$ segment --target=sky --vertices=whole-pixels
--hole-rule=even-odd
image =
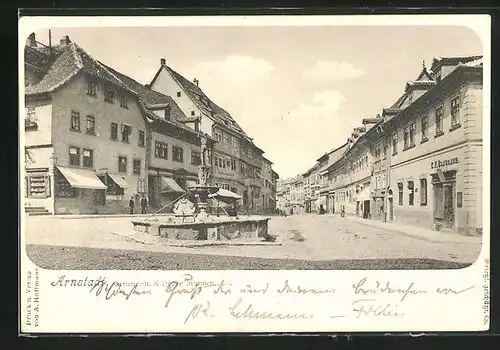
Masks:
[[[144,84],[150,83],[159,67],[161,58],[165,58],[169,66],[190,80],[197,78],[201,89],[216,103],[227,110],[259,147],[265,151],[264,156],[274,163],[273,168],[283,178],[291,177],[307,171],[321,155],[344,144],[354,128],[360,126],[363,118],[373,117],[392,104],[403,93],[406,82],[419,76],[424,59],[429,69],[434,56],[482,55],[482,44],[479,38],[470,28],[454,26],[335,26],[212,27],[56,28],[51,30],[53,43],[58,42],[64,34],[95,58]],[[39,42],[48,43],[48,29],[35,33]]]

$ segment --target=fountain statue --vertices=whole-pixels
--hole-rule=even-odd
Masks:
[[[216,186],[210,185],[210,180],[212,165],[212,151],[205,134],[200,134],[201,150],[201,163],[198,170],[198,184],[187,188],[187,192],[195,196],[196,202],[194,207],[185,197],[177,200],[174,206],[175,216],[165,219],[158,217],[157,213],[163,209],[143,220],[139,219],[132,221],[135,231],[148,233],[166,238],[196,240],[229,240],[241,238],[246,239],[269,239],[268,228],[269,217],[255,216],[246,216],[228,217],[210,216],[207,212],[209,194],[214,194],[220,189]]]

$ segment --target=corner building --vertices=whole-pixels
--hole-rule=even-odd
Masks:
[[[482,233],[482,113],[483,106],[482,85],[482,56],[435,58],[430,73],[420,75],[417,81],[408,82],[404,93],[394,107],[399,111],[385,123],[388,128],[390,140],[390,185],[387,197],[389,217],[396,222],[438,229],[450,230],[464,234]]]

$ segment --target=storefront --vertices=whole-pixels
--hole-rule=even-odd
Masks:
[[[394,206],[394,221],[409,224],[432,228],[439,230],[450,230],[462,233],[463,232],[478,231],[482,229],[481,214],[481,200],[482,196],[480,184],[482,180],[481,172],[471,158],[467,163],[463,160],[469,153],[466,144],[445,152],[421,158],[404,166],[394,167],[391,171],[392,182],[391,187]]]
[[[356,215],[365,218],[370,218],[370,195],[369,184],[364,184],[366,185],[361,185],[356,188]]]

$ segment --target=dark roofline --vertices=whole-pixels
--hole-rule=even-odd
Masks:
[[[462,75],[464,76],[469,75],[475,74],[482,75],[483,69],[482,67],[477,67],[461,65],[458,65],[455,69],[443,78],[439,83],[435,85],[406,108],[402,110],[394,117],[387,122],[391,126],[398,122],[408,114],[408,110],[412,110],[419,107],[423,103],[428,101],[431,94],[441,90],[451,84]]]
[[[435,71],[443,66],[450,65],[458,65],[461,61],[465,61],[464,63],[470,62],[478,59],[483,58],[483,55],[476,55],[472,56],[465,56],[443,57],[435,57],[433,60],[432,67],[431,65],[431,69],[435,74]]]

